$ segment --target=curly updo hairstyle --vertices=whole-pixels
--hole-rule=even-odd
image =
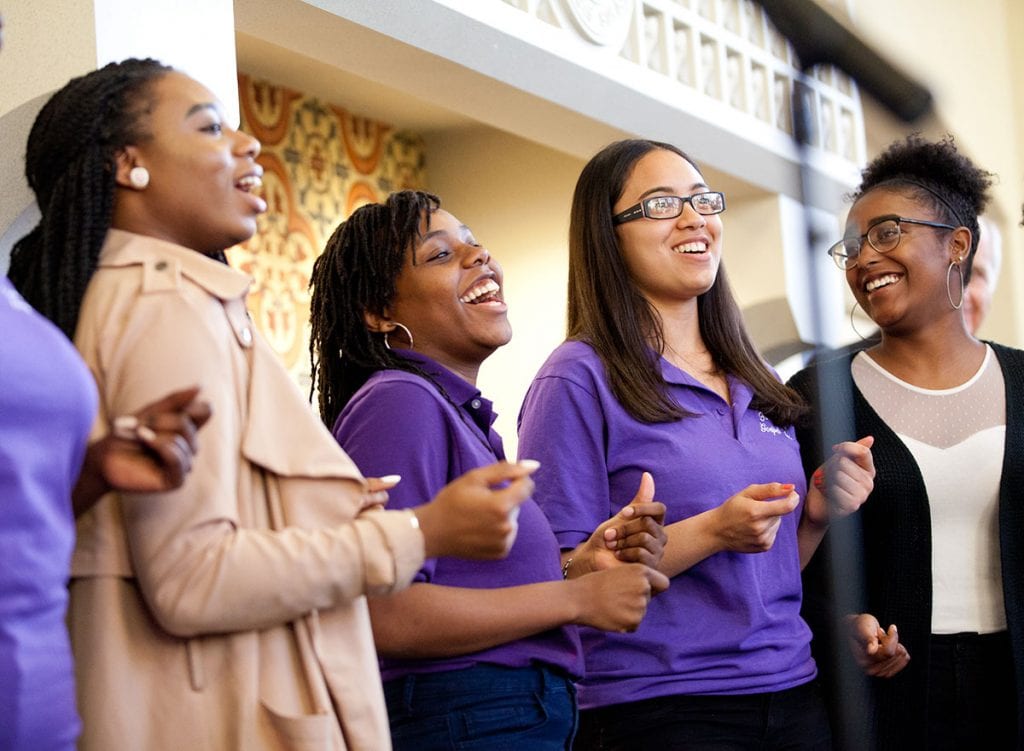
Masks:
[[[881,188],[897,190],[932,207],[939,221],[968,228],[972,235],[971,248],[964,266],[965,282],[969,280],[980,233],[978,216],[983,213],[990,199],[989,190],[993,181],[993,174],[981,169],[958,150],[950,134],[937,141],[928,141],[919,134],[914,134],[893,143],[866,166],[862,173],[862,182],[851,197],[855,201],[874,189]]]
[[[69,338],[73,337],[84,292],[97,266],[98,257],[112,219],[115,191],[116,157],[124,147],[145,141],[144,116],[152,110],[152,84],[173,69],[151,59],[126,59],[71,80],[48,100],[34,121],[27,144],[26,176],[42,214],[39,224],[13,247],[8,275],[12,283],[32,306],[56,324]]]

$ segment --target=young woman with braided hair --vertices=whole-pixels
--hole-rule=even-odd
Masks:
[[[188,472],[196,446],[195,433],[209,417],[209,405],[197,398],[198,388],[188,388],[167,395],[129,415],[121,415],[90,440],[97,400],[94,381],[66,336],[28,304],[6,278],[0,277],[0,404],[0,498],[4,503],[0,522],[0,548],[3,552],[0,580],[0,745],[6,751],[74,748],[80,726],[74,703],[74,675],[65,619],[69,562],[74,544],[74,518],[87,511],[110,490],[156,492],[179,486]]]
[[[173,387],[199,382],[214,409],[192,472],[181,488],[158,499],[144,493],[109,494],[81,518],[72,566],[69,623],[77,670],[83,749],[388,748],[388,728],[364,597],[405,587],[427,555],[503,556],[515,537],[514,511],[532,490],[529,466],[493,464],[440,489],[434,501],[400,513],[380,510],[384,495],[367,482],[318,421],[266,343],[253,328],[243,303],[250,280],[221,261],[223,250],[252,236],[265,203],[255,193],[261,182],[258,141],[229,127],[216,97],[194,79],[149,60],[126,60],[73,80],[46,102],[29,135],[27,172],[43,213],[40,225],[16,250],[11,276],[27,297],[74,338],[100,389],[100,418],[128,412]]]
[[[583,672],[575,623],[621,632],[638,626],[651,595],[667,587],[667,579],[649,567],[659,561],[663,536],[659,521],[665,507],[651,500],[653,488],[647,477],[633,501],[574,550],[572,566],[562,567],[556,541],[541,510],[530,500],[521,506],[518,538],[507,559],[499,562],[466,562],[443,557],[427,561],[405,592],[370,600],[371,619],[382,668],[393,739],[396,749],[510,748],[567,749],[577,724],[573,679]],[[479,367],[510,338],[501,267],[465,225],[441,207],[436,195],[405,190],[354,212],[333,234],[315,266],[312,281],[312,358],[322,417],[347,453],[372,472],[400,473],[403,482],[391,491],[391,506],[409,507],[420,493],[432,493],[458,474],[504,457],[501,438],[491,427],[496,414],[476,386]]]
[[[819,555],[805,571],[805,615],[815,630],[815,650],[825,676],[832,680],[841,661],[867,674],[875,707],[866,714],[874,723],[842,732],[853,748],[1003,749],[1024,748],[1024,499],[1024,352],[975,339],[968,329],[961,307],[979,237],[978,216],[986,206],[992,177],[959,152],[950,137],[934,142],[915,135],[893,144],[866,166],[847,219],[845,236],[828,251],[844,273],[855,299],[881,330],[881,341],[864,351],[825,360],[793,377],[790,384],[810,397],[820,374],[827,383],[852,391],[856,433],[873,435],[877,472],[873,491],[859,511],[844,521],[847,540],[856,540],[863,563],[864,595],[859,612],[841,614],[837,624],[830,619],[833,597],[826,556]],[[812,440],[801,441],[806,467],[816,464]],[[836,696],[832,708],[835,721],[846,697]],[[835,525],[824,542],[827,547],[839,530]]]

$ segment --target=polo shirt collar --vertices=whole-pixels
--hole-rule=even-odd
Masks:
[[[674,365],[664,357],[659,357],[659,361],[662,377],[670,384],[703,391],[713,395],[717,398],[721,398],[705,385],[683,370]],[[746,382],[732,374],[728,373],[726,375],[733,411],[738,414],[744,412],[749,406],[753,398],[753,391]]]
[[[491,427],[497,418],[497,414],[493,408],[493,402],[482,396],[480,390],[450,370],[426,355],[410,350],[395,348],[395,352],[405,359],[416,364],[426,373],[435,379],[437,383],[448,395],[454,403],[466,413],[487,437],[491,439]]]

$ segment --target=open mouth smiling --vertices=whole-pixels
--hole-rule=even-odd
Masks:
[[[500,287],[494,279],[487,278],[482,280],[474,285],[464,294],[459,298],[460,302],[467,304],[478,304],[492,302],[502,302],[500,295]]]

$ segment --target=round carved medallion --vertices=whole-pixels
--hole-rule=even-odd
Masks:
[[[584,36],[594,43],[604,46],[618,47],[623,43],[629,31],[631,16],[634,6],[634,0],[563,0],[564,5],[575,23]]]

